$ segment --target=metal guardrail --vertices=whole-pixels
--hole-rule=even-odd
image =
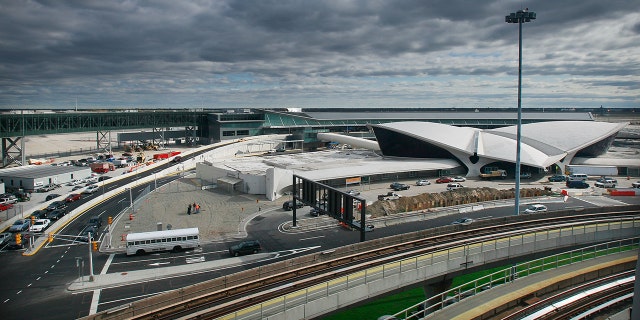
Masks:
[[[492,288],[501,285],[538,273],[559,268],[559,267],[581,262],[603,256],[636,249],[640,246],[640,237],[635,238],[613,241],[564,252],[522,263],[517,263],[512,266],[450,289],[392,315],[393,318],[403,319],[407,320],[412,319],[421,319],[432,312],[453,306],[465,298],[470,297],[478,293]]]
[[[440,274],[445,273],[448,265],[455,265],[469,256],[502,250],[515,254],[513,250],[529,245],[546,241],[552,241],[564,237],[572,238],[581,236],[587,233],[610,232],[618,232],[625,228],[635,228],[637,223],[632,221],[620,221],[616,222],[569,227],[559,227],[555,229],[510,236],[497,239],[487,240],[473,244],[459,245],[451,248],[383,264],[335,278],[331,280],[279,296],[264,302],[257,303],[250,307],[242,309],[218,318],[219,319],[261,319],[273,317],[284,317],[284,313],[291,312],[296,315],[286,315],[294,317],[299,316],[304,312],[304,317],[314,317],[319,316],[312,311],[318,309],[319,301],[340,301],[339,305],[345,305],[350,301],[360,301],[352,295],[358,287],[371,285],[377,286],[387,282],[395,282],[396,287],[402,275],[417,275],[419,281],[423,281],[434,276],[427,276],[428,272]],[[515,275],[533,271],[533,267],[528,271],[516,270]],[[308,307],[310,301],[316,301],[314,306]],[[304,284],[292,283],[291,286],[304,286]],[[279,288],[271,289],[272,293],[278,292]],[[192,316],[199,316],[202,313],[194,313]],[[244,299],[253,299],[253,295]]]

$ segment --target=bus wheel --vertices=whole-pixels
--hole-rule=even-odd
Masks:
[[[182,250],[181,246],[176,246],[172,249],[174,250],[172,251],[177,253],[182,251]]]
[[[142,249],[140,249],[136,251],[136,255],[144,255],[145,253],[146,252]]]

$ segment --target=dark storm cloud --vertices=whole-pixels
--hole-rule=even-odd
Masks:
[[[361,105],[415,105],[427,97],[440,105],[452,97],[485,96],[487,106],[496,104],[513,93],[504,89],[513,83],[517,53],[517,25],[506,24],[503,17],[525,5],[538,13],[538,20],[525,25],[525,76],[530,77],[531,96],[542,96],[549,87],[566,85],[564,78],[581,78],[575,90],[576,104],[582,103],[580,90],[593,91],[592,83],[604,90],[599,96],[614,96],[607,83],[620,83],[615,92],[637,102],[638,63],[640,32],[640,19],[629,1],[481,1],[401,1],[296,1],[292,0],[250,1],[25,1],[0,2],[0,106],[66,106],[78,96],[89,105],[202,105],[221,107],[238,105],[273,106],[283,105],[318,106],[357,101]]]

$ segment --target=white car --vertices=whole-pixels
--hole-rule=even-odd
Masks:
[[[34,232],[41,232],[45,230],[49,225],[50,224],[50,220],[48,219],[39,219],[35,220],[34,224],[29,227],[29,231]]]
[[[467,179],[461,176],[457,176],[450,179],[452,180],[450,181],[455,182],[465,182],[466,180]]]
[[[89,185],[81,192],[84,194],[91,194],[99,190],[99,186],[95,185]]]
[[[524,211],[524,213],[529,214],[533,213],[544,212],[548,211],[547,207],[541,204],[530,204]]]
[[[431,183],[431,182],[425,179],[421,179],[416,182],[416,185],[419,186],[430,185]]]
[[[615,188],[616,186],[616,180],[612,179],[608,179],[602,178],[603,179],[598,179],[594,184],[594,186],[602,188]]]
[[[82,181],[86,183],[91,182],[98,182],[98,177],[96,176],[91,176],[86,178]]]
[[[348,194],[353,196],[357,196],[360,195],[360,192],[356,190],[350,190],[346,192]]]
[[[458,219],[452,222],[451,225],[468,225],[472,224],[475,220],[471,218],[460,218],[462,219]]]
[[[75,180],[71,180],[67,185],[69,186],[73,186],[83,183],[83,181],[79,179],[73,179]]]
[[[633,188],[640,188],[640,181],[635,181],[637,182],[633,182],[632,185]]]
[[[446,190],[450,191],[455,190],[465,187],[458,183],[449,183],[447,186]]]

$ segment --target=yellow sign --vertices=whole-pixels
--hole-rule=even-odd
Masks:
[[[357,177],[355,178],[347,178],[346,180],[346,184],[357,184],[361,182],[361,177]]]

